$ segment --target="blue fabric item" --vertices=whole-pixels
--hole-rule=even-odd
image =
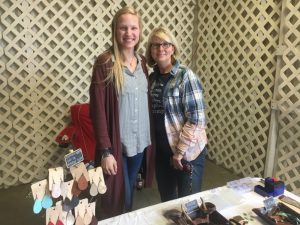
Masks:
[[[171,166],[170,161],[172,153],[168,154],[157,154],[156,161],[156,177],[161,200],[163,202],[175,199],[199,192],[201,191],[202,179],[204,170],[204,166],[206,153],[206,146],[199,156],[194,160],[190,162],[193,168],[192,171],[192,177],[189,172],[176,170]]]
[[[140,153],[132,157],[127,157],[123,154],[123,169],[124,173],[125,193],[125,211],[128,212],[132,210],[133,198],[135,187],[137,176],[138,173],[142,163],[144,153]]]

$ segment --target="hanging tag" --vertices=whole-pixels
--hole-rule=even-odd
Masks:
[[[64,156],[67,169],[68,168],[69,168],[76,165],[84,160],[82,152],[82,151],[80,148]]]
[[[95,187],[97,188],[97,192],[101,193],[99,194],[103,194],[105,193],[107,189],[106,187],[104,178],[102,169],[101,167],[97,167],[97,168],[92,169],[88,171],[90,180],[91,182],[90,194],[93,196],[97,195],[97,193],[95,191]]]
[[[85,214],[83,220],[85,224],[90,224],[92,222],[93,218],[95,215],[96,202],[91,202],[93,203],[89,203],[87,206],[85,210]]]
[[[57,187],[58,189],[60,189],[61,182],[63,182],[64,178],[63,169],[62,167],[57,167],[55,168],[50,168],[48,169],[49,173],[49,189],[51,192],[53,188],[53,184],[58,184]],[[58,193],[56,193],[57,196]],[[61,191],[59,190],[59,192]],[[61,194],[59,193],[59,195]]]
[[[60,220],[62,225],[68,225],[67,222],[67,212],[63,210],[63,208],[62,201],[58,201],[57,203],[56,201],[56,208],[58,215],[58,220]]]
[[[31,185],[32,195],[35,198],[34,201],[36,198],[42,201],[43,198],[45,194],[47,185],[47,179],[43,179],[45,180],[42,180],[38,182],[34,183]]]
[[[47,208],[46,211],[46,224],[50,224],[48,223],[50,222],[54,224],[56,224],[57,219],[58,221],[58,217],[59,215],[57,210],[56,209],[56,205],[55,207]]]
[[[80,163],[74,166],[70,167],[70,171],[74,180],[78,181],[81,176],[84,175],[85,179],[88,181],[89,181],[89,175],[87,170],[83,162]]]
[[[78,205],[76,206],[74,212],[75,210],[75,217],[77,218],[79,216],[82,218],[84,218],[84,216],[86,212],[86,210],[88,206],[88,199],[86,198],[81,200],[80,200]]]

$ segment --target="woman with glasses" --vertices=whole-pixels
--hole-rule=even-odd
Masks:
[[[160,195],[163,202],[199,192],[201,189],[202,178],[206,151],[207,138],[206,133],[205,108],[203,96],[203,89],[198,76],[191,69],[179,63],[178,56],[178,45],[176,40],[169,30],[163,27],[160,27],[153,30],[149,37],[146,52],[147,64],[154,69],[150,76],[150,93],[156,145],[156,178]]]
[[[146,171],[146,175],[145,186],[151,186],[153,165],[154,160],[152,156],[150,134],[149,110],[148,103],[148,74],[145,58],[136,52],[140,43],[142,31],[141,19],[137,11],[133,7],[126,6],[118,11],[115,15],[112,22],[112,46],[103,53],[98,56],[94,64],[92,78],[90,88],[90,111],[96,142],[95,165],[102,167],[107,188],[106,193],[101,196],[101,205],[103,206],[100,213],[101,219],[117,215],[126,212],[131,211],[132,207],[134,189],[138,174],[145,153]]]

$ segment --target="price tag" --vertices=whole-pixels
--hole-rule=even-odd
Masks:
[[[84,160],[82,152],[82,151],[80,148],[64,156],[65,160],[65,161],[67,168],[69,168],[76,165]]]

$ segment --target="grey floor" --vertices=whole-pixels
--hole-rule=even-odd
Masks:
[[[38,215],[34,214],[32,210],[33,204],[34,202],[31,193],[30,184],[25,185],[21,185],[16,187],[12,187],[7,189],[0,189],[0,217],[2,221],[1,224],[4,225],[39,225],[46,224],[45,213],[45,209]],[[242,178],[231,173],[233,172],[228,171],[208,160],[207,159],[204,172],[203,185],[202,189],[205,190],[225,185],[227,181],[235,180]],[[143,189],[135,194],[134,209],[142,208],[150,205],[160,203],[159,195],[155,183],[153,189]]]

